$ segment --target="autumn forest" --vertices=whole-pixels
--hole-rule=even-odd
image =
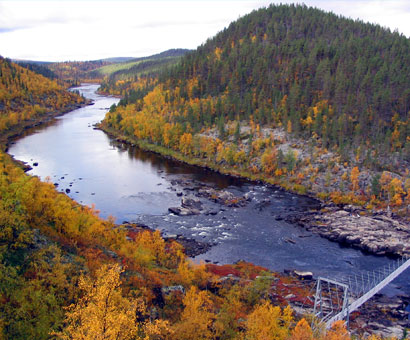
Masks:
[[[195,50],[175,49],[154,56],[115,63],[109,60],[35,64],[0,59],[0,339],[97,339],[192,340],[196,339],[291,340],[318,340],[383,339],[377,334],[350,334],[343,321],[338,321],[328,331],[311,315],[303,315],[290,307],[286,298],[305,303],[311,287],[297,285],[300,279],[242,261],[232,264],[193,263],[178,240],[164,239],[159,231],[99,217],[97,208],[80,204],[56,189],[51,180],[42,181],[25,173],[27,169],[7,153],[9,144],[29,127],[90,103],[86,98],[69,88],[82,82],[100,83],[99,93],[121,97],[119,103],[111,107],[98,127],[119,141],[181,161],[230,175],[279,187],[289,192],[315,198],[326,207],[360,206],[360,215],[389,214],[408,227],[410,218],[410,40],[405,36],[378,26],[348,19],[302,5],[272,5],[241,17]],[[404,244],[400,254],[410,251]]]

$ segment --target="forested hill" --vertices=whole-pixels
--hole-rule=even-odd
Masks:
[[[50,79],[56,79],[57,75],[46,66],[45,67],[43,63],[38,63],[27,61],[20,61],[18,59],[15,63],[34,72],[42,75]]]
[[[15,126],[20,125],[25,121],[33,120],[44,114],[56,111],[62,111],[74,104],[76,105],[84,102],[84,98],[75,93],[70,92],[58,84],[56,80],[52,80],[12,62],[8,59],[0,57],[0,134],[4,134]]]
[[[102,77],[100,76],[96,79],[90,79],[88,73],[103,66],[112,64],[112,62],[108,60],[94,60],[92,61],[73,61],[59,62],[48,64],[47,63],[47,67],[61,79],[68,82],[72,83],[73,85],[77,85],[83,81],[90,81],[97,82],[101,81]]]
[[[132,84],[117,108],[111,108],[103,124],[111,131],[129,138],[165,148],[179,158],[227,172],[260,178],[300,192],[311,192],[321,197],[333,197],[335,202],[368,202],[376,198],[388,204],[400,206],[405,205],[404,193],[410,190],[410,142],[410,40],[404,36],[375,25],[352,20],[301,5],[272,5],[267,8],[257,10],[239,19],[196,50],[185,55],[178,64],[162,71],[158,77],[142,77]],[[401,184],[390,191],[387,184],[396,176]],[[387,170],[396,174],[382,173]]]
[[[287,124],[291,122],[293,132],[306,134],[315,133],[324,140],[326,145],[358,144],[367,141],[392,144],[399,147],[403,146],[410,131],[409,119],[410,101],[410,40],[404,36],[385,29],[379,26],[351,20],[305,6],[273,6],[255,11],[233,23],[229,27],[185,58],[180,65],[161,80],[173,79],[173,84],[180,86],[182,94],[187,95],[189,79],[198,79],[198,84],[193,92],[193,97],[220,96],[226,93],[221,114],[230,119],[237,117],[248,119],[253,114],[255,120],[261,124]],[[325,108],[319,112],[315,109],[318,105]]]

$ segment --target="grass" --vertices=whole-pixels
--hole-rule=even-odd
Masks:
[[[108,76],[113,73],[120,70],[125,70],[129,69],[133,66],[138,64],[142,62],[140,61],[135,61],[131,62],[119,63],[107,65],[101,67],[96,70],[97,71],[101,74],[105,76]]]
[[[168,60],[169,64],[175,63],[181,57],[165,57],[159,58],[145,59],[134,61],[119,63],[112,64],[103,66],[95,70],[104,76],[109,76],[114,73],[118,71],[131,69],[132,67],[145,62],[151,61],[160,62],[164,60]],[[163,64],[161,65],[153,65],[145,70],[138,73],[150,72],[154,72],[160,68],[164,66]]]

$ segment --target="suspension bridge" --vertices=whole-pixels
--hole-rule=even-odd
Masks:
[[[349,314],[353,312],[410,267],[410,257],[403,257],[379,269],[357,275],[351,275],[337,280],[321,277],[317,280],[313,313],[328,329],[335,321],[344,320],[349,323]]]

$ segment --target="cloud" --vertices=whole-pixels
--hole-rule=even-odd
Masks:
[[[25,27],[0,27],[0,34],[3,33],[13,32],[19,30],[28,28],[27,26]]]
[[[188,26],[196,26],[200,24],[211,25],[221,25],[226,24],[226,21],[222,19],[213,19],[209,20],[203,20],[202,22],[197,20],[180,20],[182,21],[177,20],[163,21],[152,21],[140,23],[133,25],[132,24],[132,28],[139,29],[144,29],[165,28],[175,26],[183,27]]]
[[[161,0],[107,1],[21,1],[8,1],[0,0],[0,40],[1,54],[13,58],[29,58],[35,60],[87,60],[118,56],[144,56],[163,51],[170,48],[187,48],[194,49],[235,20],[255,9],[269,5],[269,1],[261,0],[231,0],[167,1]],[[305,0],[306,5],[316,7],[352,18],[381,24],[392,29],[398,27],[400,31],[410,37],[410,25],[408,18],[410,14],[410,4],[405,0],[339,0],[335,1],[321,0]],[[299,3],[302,1],[275,0],[275,3]]]
[[[396,29],[408,37],[410,36],[410,23],[409,19],[410,15],[410,6],[407,0],[362,0],[356,1],[348,0],[330,1],[326,3],[322,0],[319,0],[323,8],[327,9],[339,14],[355,19],[359,19],[365,22],[369,22],[374,24],[378,24],[384,27],[388,28],[392,31]]]
[[[88,59],[119,55],[142,56],[152,52],[160,52],[166,49],[176,47],[195,48],[241,15],[247,13],[255,6],[255,2],[241,1],[239,7],[230,1],[118,1],[73,1],[46,2],[32,1],[6,2],[8,14],[3,22],[4,32],[0,38],[0,45],[7,51],[1,53],[18,57],[31,51],[33,59],[61,60],[70,59]],[[24,33],[17,31],[24,23],[27,28]]]

